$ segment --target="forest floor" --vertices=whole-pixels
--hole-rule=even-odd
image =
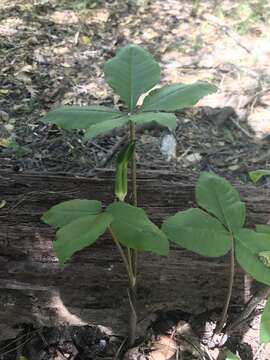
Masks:
[[[161,64],[163,82],[192,82],[198,80],[206,80],[218,86],[219,92],[200,101],[196,109],[178,112],[178,126],[174,135],[160,129],[149,131],[140,136],[138,147],[138,164],[144,168],[166,168],[200,170],[210,166],[218,172],[233,172],[239,175],[246,174],[247,169],[267,168],[270,157],[269,143],[270,129],[270,52],[269,29],[270,9],[268,1],[165,1],[139,1],[137,7],[135,1],[111,1],[69,0],[53,1],[1,0],[0,29],[1,72],[0,77],[0,149],[1,167],[18,171],[68,172],[85,174],[97,167],[110,166],[110,150],[121,140],[119,135],[102,137],[86,144],[81,142],[82,134],[69,133],[40,123],[40,119],[50,109],[60,104],[118,104],[119,98],[113,96],[103,77],[103,66],[105,61],[113,56],[117,48],[132,42],[146,47]]]
[[[139,168],[179,171],[183,169],[192,172],[210,168],[221,174],[232,174],[244,181],[248,181],[248,170],[269,167],[270,155],[270,6],[267,0],[220,1],[174,0],[128,0],[105,1],[99,0],[0,0],[0,168],[19,172],[26,171],[52,173],[90,174],[97,168],[113,166],[114,150],[121,143],[122,137],[116,132],[83,144],[81,132],[68,132],[43,124],[40,120],[49,110],[60,104],[71,105],[99,104],[119,105],[119,97],[113,96],[103,77],[103,63],[113,56],[117,48],[130,43],[140,44],[149,50],[162,67],[162,83],[179,82],[187,83],[199,80],[206,80],[218,86],[218,92],[200,101],[195,108],[177,112],[178,124],[175,134],[159,128],[149,129],[139,136],[137,160]],[[253,354],[257,353],[256,358],[262,360],[270,358],[266,350],[258,347],[257,330],[249,336],[249,342],[254,336]]]

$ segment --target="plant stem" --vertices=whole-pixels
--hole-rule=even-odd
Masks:
[[[134,285],[129,287],[128,291],[128,295],[130,307],[129,320],[129,332],[128,343],[131,348],[134,344],[136,339],[137,319],[137,311],[136,307],[137,301],[136,280],[135,278],[135,280]]]
[[[132,182],[132,190],[133,202],[134,206],[137,206],[137,178],[136,159],[136,147],[132,155],[131,164]],[[135,142],[136,140],[136,128],[134,123],[132,122],[130,122],[130,140],[131,142]]]
[[[217,334],[221,332],[225,324],[227,318],[228,310],[232,294],[233,285],[234,281],[235,267],[235,256],[234,239],[233,235],[231,235],[231,239],[232,245],[230,253],[230,272],[229,285],[223,310],[222,312],[221,319],[217,326],[215,330],[216,335]]]
[[[138,202],[137,197],[137,175],[136,154],[136,142],[134,151],[132,155],[131,164],[132,184],[132,189],[133,205],[137,207]],[[135,277],[136,277],[137,271],[137,251],[135,250],[131,250],[131,254],[133,271]],[[136,127],[134,123],[130,121],[130,141],[135,143],[136,139]]]
[[[136,338],[137,316],[136,306],[137,300],[136,291],[137,269],[137,251],[133,249],[128,249],[128,254],[131,264],[134,282],[131,285],[129,291],[129,297],[131,312],[130,310],[129,333],[129,344],[131,347],[134,343]],[[132,189],[133,206],[137,206],[137,178],[136,155],[136,144],[134,151],[132,155],[131,164]],[[134,123],[130,121],[130,141],[135,143],[136,137],[136,128]]]
[[[119,251],[126,269],[128,275],[129,283],[128,295],[130,307],[129,329],[129,333],[128,340],[129,346],[132,346],[134,344],[136,337],[137,315],[136,312],[136,275],[134,275],[132,267],[132,264],[130,256],[130,250],[132,250],[128,248],[128,256],[126,257],[122,247],[114,233],[110,225],[108,228],[112,237],[112,238],[116,245]]]
[[[132,286],[134,282],[134,278],[130,264],[124,252],[122,247],[121,246],[112,229],[111,226],[108,226],[108,228],[113,240],[115,243],[119,251],[126,269],[128,275],[130,286]]]

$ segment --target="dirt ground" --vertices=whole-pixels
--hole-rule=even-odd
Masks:
[[[179,112],[178,117],[178,127],[175,134],[168,134],[167,130],[146,131],[140,138],[138,148],[138,162],[141,167],[169,168],[199,170],[209,166],[220,172],[234,172],[238,175],[245,174],[247,169],[267,167],[269,159],[270,111],[270,71],[269,67],[270,51],[269,32],[270,6],[268,1],[153,1],[111,1],[69,0],[53,1],[1,0],[0,25],[1,62],[0,85],[0,148],[1,168],[23,171],[69,172],[86,174],[97,167],[111,166],[110,151],[121,139],[121,135],[108,135],[86,144],[81,143],[82,134],[66,132],[41,123],[40,119],[49,109],[61,104],[118,104],[119,100],[105,83],[102,69],[105,61],[114,55],[116,49],[129,43],[137,43],[147,48],[161,64],[163,82],[190,82],[198,80],[207,80],[219,86],[219,92],[201,101],[195,109]]]
[[[41,117],[59,104],[72,105],[99,104],[120,105],[118,96],[113,96],[103,77],[103,63],[115,54],[116,49],[130,43],[140,44],[149,50],[160,63],[163,83],[176,82],[188,83],[199,80],[206,80],[218,86],[219,92],[201,100],[195,108],[177,112],[178,126],[174,133],[159,128],[149,129],[139,135],[137,160],[139,168],[197,171],[210,168],[221,174],[233,174],[243,181],[250,181],[247,174],[250,169],[268,168],[270,159],[270,4],[268,0],[203,0],[165,0],[116,0],[0,0],[0,168],[19,172],[24,171],[83,174],[92,174],[96,168],[113,166],[115,150],[121,145],[123,134],[115,133],[101,137],[87,143],[82,143],[83,132],[68,132],[40,123]],[[251,344],[253,358],[263,360],[270,359],[270,352],[258,345],[258,320],[254,319],[237,349],[245,343]]]

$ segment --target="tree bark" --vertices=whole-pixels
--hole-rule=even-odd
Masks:
[[[51,175],[19,174],[0,171],[0,200],[6,200],[6,205],[0,209],[0,339],[12,337],[18,332],[15,326],[25,323],[37,325],[56,326],[62,324],[96,324],[105,326],[117,334],[126,334],[129,304],[126,289],[128,285],[123,263],[108,233],[94,245],[75,254],[62,271],[52,250],[52,240],[54,236],[52,229],[40,220],[42,213],[61,201],[77,198],[99,199],[106,205],[113,201],[114,178],[112,171],[100,171],[95,177],[89,178]],[[197,313],[223,305],[228,283],[229,265],[228,256],[217,259],[201,257],[172,244],[169,258],[159,257],[150,253],[140,253],[138,265],[138,308],[139,320],[145,318],[148,314],[157,310],[175,308],[188,312]],[[154,222],[160,224],[162,220],[178,211],[194,206],[194,187],[197,176],[191,177],[184,174],[146,172],[138,174],[138,205],[143,207]],[[235,183],[243,199],[247,204],[247,225],[262,224],[267,222],[270,216],[269,188]],[[237,268],[232,300],[234,304],[241,304],[249,298],[253,286],[250,278]]]

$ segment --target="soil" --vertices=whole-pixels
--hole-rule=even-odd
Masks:
[[[138,138],[137,160],[139,168],[178,170],[184,168],[192,172],[211,169],[220,174],[238,177],[245,182],[249,181],[248,170],[268,168],[270,159],[269,143],[270,139],[270,74],[269,61],[270,7],[268,2],[263,0],[235,1],[231,0],[223,1],[131,0],[127,1],[55,0],[32,1],[28,0],[2,0],[0,18],[0,169],[21,172],[67,173],[89,175],[99,167],[113,167],[116,150],[122,143],[123,134],[115,132],[86,143],[82,142],[83,132],[69,132],[41,123],[40,119],[50,109],[60,104],[71,105],[97,104],[122,106],[118,97],[114,96],[104,80],[102,69],[105,61],[113,56],[117,48],[132,42],[146,47],[160,63],[162,70],[162,82],[190,82],[198,80],[206,80],[219,86],[218,92],[200,101],[194,109],[186,109],[177,113],[178,125],[175,133],[156,127],[146,130]],[[111,356],[112,346],[108,352],[99,346],[112,343],[106,334],[97,334],[97,330],[86,328],[84,332],[88,335],[90,353],[86,356],[71,335],[73,329],[41,329],[45,339],[38,333],[31,339],[46,340],[39,348],[45,351],[43,359],[52,359],[56,353],[70,353],[59,344],[67,342],[72,349],[70,358],[87,359]],[[231,337],[226,344],[232,351],[238,352],[242,359],[270,359],[270,352],[267,346],[260,347],[258,340],[258,317],[254,317],[246,326],[245,334]],[[160,335],[160,331],[154,329],[154,336]],[[52,346],[54,355],[48,355]],[[59,340],[58,331],[64,339]],[[30,355],[25,353],[27,359],[31,359]],[[25,328],[24,334],[31,331]],[[11,353],[14,359],[19,357]],[[3,351],[1,345],[0,358]]]

